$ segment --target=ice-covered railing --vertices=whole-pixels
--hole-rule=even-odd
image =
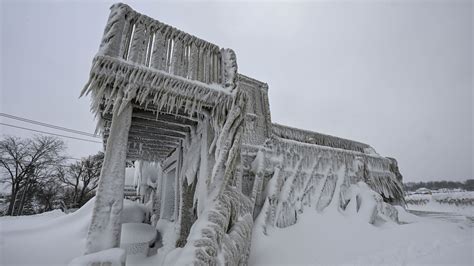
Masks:
[[[235,53],[230,49],[222,49],[215,45],[137,12],[125,4],[118,3],[112,6],[110,15],[103,36],[99,50],[94,60],[89,80],[82,93],[86,93],[96,90],[95,95],[99,98],[113,96],[117,88],[124,90],[124,98],[129,101],[133,99],[146,106],[150,104],[161,107],[200,109],[203,105],[212,107],[219,105],[223,108],[230,106],[233,94],[237,86],[237,66]],[[97,110],[102,101],[92,105]],[[106,106],[112,104],[107,101]]]
[[[233,67],[227,65],[232,63],[236,66],[234,54],[225,52],[216,45],[198,38],[159,21],[137,12],[125,4],[120,3],[112,6],[110,16],[104,34],[98,55],[109,56],[126,60],[175,75],[209,84],[215,83],[230,86],[234,83],[235,73],[225,73]]]
[[[326,146],[343,149],[356,151],[371,154],[376,154],[375,150],[369,145],[351,140],[341,138],[329,135],[319,133],[311,131],[294,128],[273,123],[272,126],[272,133],[276,136],[284,139],[288,139],[302,142],[306,143],[319,145]]]

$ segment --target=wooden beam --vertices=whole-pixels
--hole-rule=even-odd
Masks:
[[[191,127],[195,127],[193,126],[188,125],[184,125],[177,123],[173,123],[161,121],[160,119],[156,120],[150,120],[142,118],[140,118],[134,117],[136,118],[132,118],[132,127],[133,125],[146,126],[156,128],[164,128],[176,131],[184,132],[188,133],[191,132]]]
[[[149,109],[144,109],[139,106],[134,105],[134,109],[132,115],[132,117],[138,117],[146,119],[153,120],[161,119],[171,121],[176,121],[180,123],[181,124],[196,125],[199,120],[197,117],[191,117],[187,114],[182,112],[174,113],[162,112],[160,111],[157,116],[156,111],[157,110]]]
[[[142,154],[136,153],[127,153],[127,157],[129,160],[138,159],[144,160],[148,160],[152,159],[154,161],[163,161],[171,155],[169,153],[165,154],[165,153],[160,154],[156,153],[140,153]]]
[[[137,117],[132,117],[132,127],[135,125],[151,127],[156,128],[164,128],[176,131],[186,132],[187,133],[191,131],[191,127],[195,127],[193,125],[183,124],[179,123],[179,121],[172,121],[174,122],[162,120],[160,116],[157,120],[153,120],[145,118]],[[105,120],[105,124],[104,127],[109,127],[112,116],[108,114],[106,114],[101,117]],[[172,119],[167,119],[170,120]]]
[[[144,152],[155,153],[162,153],[162,152],[166,153],[171,151],[175,149],[176,148],[170,147],[160,147],[152,148],[142,147],[141,149],[139,148],[128,148],[128,151],[132,153],[135,152],[140,153],[140,151]]]
[[[171,131],[169,131],[161,129],[148,130],[135,126],[133,129],[131,126],[129,133],[134,136],[140,136],[144,138],[151,139],[155,139],[159,140],[161,137],[165,137],[179,140],[183,139],[187,136],[183,133],[179,133]],[[104,129],[104,136],[108,136],[109,135],[109,131],[106,127],[106,129]]]
[[[138,147],[141,145],[143,146],[141,147],[149,147],[153,148],[158,147],[171,147],[173,148],[179,145],[179,143],[167,143],[155,141],[143,142],[134,142],[129,140],[129,147],[133,148]]]
[[[170,134],[170,136],[183,137],[185,137],[190,133],[186,131],[175,130],[167,128],[162,128],[150,126],[133,124],[132,125],[130,129],[132,132],[135,131],[139,132],[140,131],[152,133]]]
[[[134,134],[136,133],[133,133],[129,134],[129,141],[141,143],[140,142],[158,141],[172,143],[177,143],[177,144],[183,139],[181,138],[171,137],[160,135],[156,136],[156,134],[152,135],[153,136]],[[104,139],[105,142],[108,137],[108,133],[103,135]]]
[[[152,155],[154,156],[148,155],[141,155],[131,154],[127,154],[127,160],[134,160],[151,161],[161,162],[163,161],[168,157],[166,156],[162,156]]]
[[[134,137],[129,137],[128,142],[128,148],[134,148],[138,149],[141,143],[142,147],[155,149],[156,148],[169,148],[173,149],[177,147],[179,145],[179,141],[171,142],[166,142],[155,140],[145,140],[141,139],[137,141],[132,138]],[[104,141],[107,141],[107,138],[105,138]]]
[[[180,141],[178,140],[172,140],[154,139],[149,139],[132,136],[130,137],[129,138],[129,142],[132,143],[140,144],[140,143],[144,144],[159,145],[172,145],[174,146],[179,145]]]
[[[168,111],[167,108],[164,108],[158,111],[159,115],[163,114],[167,114],[175,116],[178,116],[187,119],[195,121],[198,121],[198,114],[197,112],[193,112],[193,114],[191,114],[183,108],[177,111],[174,108],[172,111]],[[141,110],[148,112],[150,112],[156,116],[157,111],[156,108],[151,108],[142,106],[142,105],[135,104],[133,105],[134,109]]]
[[[141,148],[144,149],[156,150],[161,149],[174,149],[178,146],[172,145],[142,145]],[[140,146],[138,145],[134,146],[132,145],[127,148],[132,149],[140,149]]]
[[[159,112],[157,116],[156,111],[133,108],[132,118],[139,118],[152,121],[160,121],[160,122],[172,124],[180,126],[197,126],[198,122],[198,118],[190,118],[189,116],[180,114],[177,115],[168,113]],[[101,118],[107,121],[110,121],[112,114],[110,110],[106,113],[101,112]],[[103,106],[101,109],[103,110]]]
[[[161,152],[155,152],[143,151],[140,153],[137,151],[128,151],[127,154],[127,158],[134,158],[138,159],[145,158],[151,158],[164,159],[170,156],[173,151],[172,149],[171,151]]]

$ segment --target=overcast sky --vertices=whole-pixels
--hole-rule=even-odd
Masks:
[[[461,180],[473,177],[473,54],[472,50],[473,12],[473,1],[407,1],[273,2],[250,3],[246,2],[174,2],[124,1],[138,11],[223,47],[233,48],[237,55],[239,72],[268,83],[272,120],[279,123],[369,143],[382,155],[396,157],[406,181],[446,179]],[[78,99],[80,91],[87,80],[92,59],[97,51],[112,1],[1,1],[1,112],[88,132],[94,132],[95,122],[89,110],[89,98]],[[103,145],[66,139],[70,156],[78,157],[97,152]],[[69,135],[71,134],[0,118],[1,122]],[[30,136],[26,131],[0,126],[0,132],[20,136]]]

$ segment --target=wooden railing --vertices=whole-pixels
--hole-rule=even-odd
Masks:
[[[228,87],[235,83],[237,67],[235,55],[231,49],[221,49],[216,45],[203,40],[163,23],[141,14],[124,4],[119,3],[112,6],[111,11],[105,30],[98,55],[108,56],[128,61],[175,75],[208,84],[216,83]]]

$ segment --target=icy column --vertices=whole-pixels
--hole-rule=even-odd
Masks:
[[[96,200],[92,215],[92,219],[87,238],[85,254],[88,254],[112,248],[118,247],[120,243],[121,225],[121,214],[123,206],[125,175],[125,167],[129,129],[131,124],[132,106],[129,102],[119,114],[119,108],[124,94],[120,91],[115,102],[111,127],[109,137],[107,141],[103,167],[102,166],[99,184],[96,195]]]

